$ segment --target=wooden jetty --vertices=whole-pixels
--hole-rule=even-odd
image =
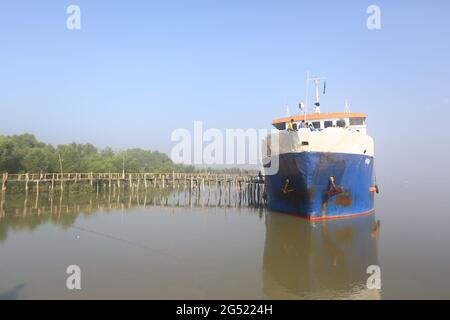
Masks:
[[[233,192],[243,197],[249,205],[260,205],[264,203],[264,177],[261,175],[250,174],[200,173],[181,173],[177,172],[167,173],[91,173],[25,173],[13,174],[3,173],[1,183],[2,199],[9,185],[23,186],[26,193],[33,192],[39,195],[40,192],[47,191],[52,193],[56,190],[63,192],[67,188],[74,186],[85,186],[98,193],[100,189],[114,194],[121,191],[128,191],[132,193],[137,193],[143,190],[153,189],[157,188],[161,189],[188,190],[189,193],[194,192],[198,194],[201,192],[214,189],[223,191],[229,195]]]

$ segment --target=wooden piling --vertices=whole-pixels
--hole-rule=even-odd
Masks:
[[[26,172],[25,179],[25,190],[28,191],[29,174],[27,173]]]
[[[185,198],[193,196],[193,202],[201,204],[227,201],[227,205],[233,204],[237,201],[259,206],[265,203],[264,193],[265,191],[263,181],[252,174],[191,173],[177,173],[173,171],[169,173],[128,173],[124,176],[124,172],[116,173],[111,172],[107,173],[42,173],[36,174],[29,173],[15,174],[1,173],[1,189],[3,193],[9,184],[17,182],[25,186],[26,193],[30,188],[30,184],[35,185],[34,192],[42,193],[42,187],[51,192],[55,190],[55,185],[61,184],[61,192],[67,184],[77,183],[81,185],[85,184],[98,194],[103,184],[103,194],[106,198],[111,191],[114,195],[117,189],[119,193],[127,187],[134,200],[143,184],[147,192],[150,186],[158,187],[162,190],[168,188],[172,190],[183,188],[183,180],[184,182]]]
[[[2,193],[6,191],[7,186],[8,174],[7,172],[6,172],[2,174],[2,188],[1,186]]]

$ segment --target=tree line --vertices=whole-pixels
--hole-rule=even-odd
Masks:
[[[122,151],[114,151],[110,148],[99,149],[89,143],[83,144],[73,143],[55,146],[38,141],[34,135],[30,134],[22,134],[9,136],[0,135],[0,172],[16,173],[31,172],[35,173],[44,172],[122,172],[122,170],[129,172],[191,172],[195,171],[195,167],[176,164],[165,154],[157,151],[150,151],[137,148],[129,149]]]

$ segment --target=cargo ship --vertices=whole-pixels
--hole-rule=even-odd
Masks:
[[[316,92],[313,112],[307,113],[307,100],[299,105],[300,114],[273,120],[272,125],[278,130],[267,137],[263,142],[263,161],[265,176],[265,197],[269,209],[292,214],[311,220],[342,218],[369,214],[374,211],[374,194],[379,192],[374,171],[374,141],[367,133],[365,113],[351,112],[346,101],[343,112],[321,113],[318,83],[322,78],[307,78],[307,92],[309,81],[314,81]]]

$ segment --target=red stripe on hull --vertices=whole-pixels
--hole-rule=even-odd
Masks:
[[[295,213],[278,211],[278,212],[283,214],[287,214],[309,221],[313,221],[330,220],[334,220],[341,219],[350,218],[368,215],[375,213],[375,209],[374,209],[361,213],[347,214],[331,216],[325,216],[305,217],[301,216]]]

